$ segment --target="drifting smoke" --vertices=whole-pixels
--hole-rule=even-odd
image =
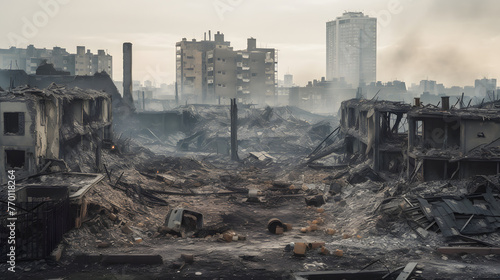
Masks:
[[[500,77],[500,72],[497,65],[500,60],[500,55],[498,51],[500,44],[500,18],[496,15],[500,2],[491,0],[473,1],[459,1],[445,0],[443,1],[426,1],[426,8],[418,7],[420,16],[410,19],[414,22],[412,26],[407,22],[399,27],[395,21],[389,28],[394,28],[395,34],[399,33],[399,39],[385,48],[379,49],[379,66],[382,76],[390,75],[389,79],[396,78],[414,82],[427,78],[441,82],[447,85],[472,85],[475,78],[490,77]],[[405,10],[406,14],[414,11]]]

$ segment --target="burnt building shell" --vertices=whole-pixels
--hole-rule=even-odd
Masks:
[[[10,91],[0,91],[0,129],[1,133],[0,138],[0,165],[1,170],[15,170],[18,178],[24,177],[38,173],[50,159],[58,160],[65,159],[65,151],[67,146],[75,145],[85,137],[102,140],[111,137],[112,112],[110,95],[101,91],[67,87],[53,84],[44,89],[31,88],[26,86],[14,88]],[[2,183],[6,182],[6,172],[2,172],[0,179]]]
[[[408,138],[408,176],[411,178],[419,176],[424,180],[453,179],[467,178],[476,175],[493,175],[499,173],[500,165],[500,119],[499,110],[495,108],[471,108],[445,110],[437,107],[417,107],[408,114],[409,133]]]
[[[372,167],[375,171],[382,170],[389,170],[395,172],[401,171],[399,169],[403,162],[403,152],[407,135],[405,130],[403,121],[407,113],[411,109],[411,105],[399,102],[387,101],[377,101],[361,99],[353,99],[342,102],[341,107],[341,129],[345,137],[347,155],[360,154],[368,158],[372,159]]]

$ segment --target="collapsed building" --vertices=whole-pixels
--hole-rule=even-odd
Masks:
[[[409,131],[408,136],[408,174],[409,178],[419,177],[426,181],[431,180],[464,179],[477,175],[495,175],[500,173],[500,155],[499,151],[500,137],[500,124],[499,109],[494,107],[488,108],[471,107],[459,109],[449,108],[449,100],[443,96],[441,107],[432,106],[416,107],[408,114]]]
[[[450,108],[448,97],[443,97],[441,107],[430,105],[422,106],[417,98],[415,106],[398,102],[355,99],[344,101],[341,108],[341,129],[345,137],[346,155],[359,157],[363,159],[371,159],[372,167],[374,171],[385,170],[395,172],[406,171],[407,179],[424,181],[468,178],[477,175],[495,175],[500,173],[500,154],[498,148],[500,136],[500,127],[499,109],[491,104],[482,108],[475,107],[461,108]]]
[[[372,159],[372,167],[375,171],[384,170],[395,172],[401,171],[400,169],[401,165],[404,161],[402,152],[404,148],[407,136],[404,123],[405,116],[410,110],[412,106],[400,102],[384,101],[378,101],[359,99],[352,99],[341,103],[341,129],[345,137],[346,152],[348,156],[358,155],[367,158]]]
[[[77,145],[82,145],[85,138],[101,139],[110,139],[112,118],[111,97],[107,93],[93,90],[84,90],[77,88],[69,88],[53,84],[45,89],[22,87],[15,88],[10,91],[0,91],[1,128],[3,132],[0,137],[0,157],[4,159],[0,163],[0,169],[4,171],[0,175],[0,179],[3,184],[7,181],[6,175],[8,170],[15,170],[18,178],[25,177],[36,174],[46,167],[49,162],[64,160],[68,150]]]

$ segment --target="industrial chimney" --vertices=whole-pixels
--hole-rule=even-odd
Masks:
[[[449,97],[447,96],[443,96],[441,97],[442,109],[444,111],[448,111],[449,109]]]
[[[132,93],[133,90],[132,85],[132,43],[127,42],[123,44],[123,88],[124,86],[123,95],[123,100],[132,108],[134,108]]]

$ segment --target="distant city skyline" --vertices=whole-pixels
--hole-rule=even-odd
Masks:
[[[132,42],[134,46],[133,76],[135,80],[153,80],[158,87],[161,83],[173,83],[175,79],[175,43],[184,38],[202,40],[204,32],[223,32],[237,50],[245,48],[246,38],[253,37],[259,39],[258,47],[278,48],[279,78],[288,73],[293,74],[295,85],[305,85],[308,81],[326,76],[325,65],[326,48],[325,39],[325,23],[334,19],[346,11],[362,12],[377,19],[377,81],[403,80],[409,85],[427,78],[449,86],[473,85],[475,79],[500,77],[500,52],[500,19],[497,15],[500,5],[499,1],[489,0],[467,1],[397,0],[353,1],[317,0],[308,1],[218,0],[167,1],[151,0],[146,4],[130,1],[29,0],[25,1],[10,1],[0,4],[4,13],[0,27],[0,48],[18,47],[25,48],[32,43],[37,48],[50,48],[58,46],[73,52],[77,46],[85,46],[93,52],[103,49],[113,56],[113,79],[120,81],[122,76],[122,42]]]

